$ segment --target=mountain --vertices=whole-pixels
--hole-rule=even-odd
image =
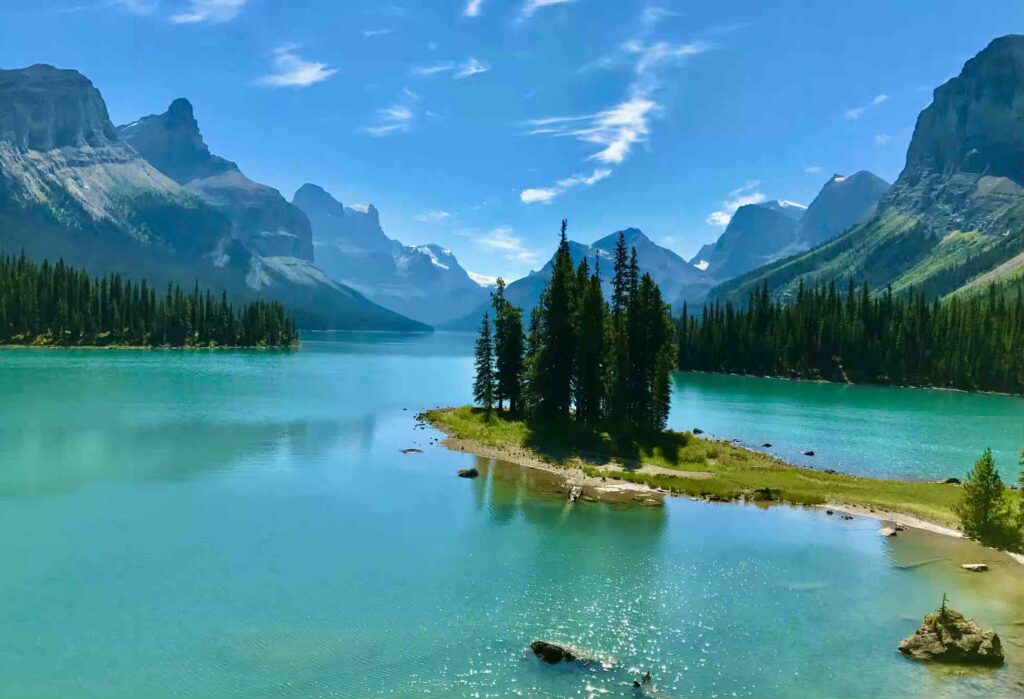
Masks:
[[[649,273],[658,285],[666,302],[673,303],[682,296],[688,288],[701,288],[705,293],[714,281],[670,250],[656,244],[638,229],[629,228],[622,231],[627,247],[636,249],[640,273]],[[604,293],[606,299],[610,298],[615,245],[620,231],[602,238],[590,245],[569,240],[570,255],[575,266],[586,257],[592,267],[596,259],[600,265]],[[537,303],[552,274],[554,256],[540,269],[506,286],[506,296],[512,304],[522,308],[526,318]],[[489,302],[485,301],[471,312],[445,326],[449,329],[468,330],[477,328]]]
[[[891,185],[869,171],[859,171],[849,176],[833,175],[825,184],[800,219],[798,233],[798,244],[806,250],[830,240],[873,215],[879,202]]]
[[[935,296],[955,292],[981,278],[992,282],[1021,273],[1024,261],[1024,36],[1012,35],[997,39],[966,63],[960,74],[935,90],[931,104],[919,115],[902,174],[879,202],[873,217],[836,238],[801,255],[781,260],[713,289],[713,298],[745,298],[749,291],[764,282],[778,296],[792,294],[801,281],[807,284],[852,278],[875,289],[891,286],[896,293],[913,286]]]
[[[294,194],[293,204],[304,212],[311,222],[316,261],[331,277],[353,287],[381,305],[426,323],[441,324],[460,316],[487,300],[489,293],[462,268],[451,251],[435,244],[408,246],[388,237],[381,226],[379,212],[372,204],[344,206],[319,186],[306,183]]]
[[[285,200],[277,190],[248,179],[233,162],[212,154],[202,138],[191,104],[186,98],[175,99],[164,114],[147,116],[117,129],[120,137],[153,166],[182,186],[201,197],[226,214],[233,224],[235,237],[256,253],[265,256],[286,256],[313,261],[312,234],[309,221],[303,213]]]
[[[305,260],[284,256],[261,256],[235,235],[232,221],[208,202],[152,166],[118,136],[99,91],[79,72],[38,64],[24,69],[0,70],[0,250],[14,254],[22,250],[35,260],[62,258],[93,273],[118,272],[129,278],[145,279],[156,286],[174,282],[190,288],[197,283],[217,294],[225,292],[237,300],[266,296],[282,301],[302,326],[413,329],[424,327],[370,302],[359,294],[328,279]]]
[[[715,243],[705,243],[689,261],[688,263],[705,272],[710,263],[710,259],[715,247]]]
[[[803,208],[780,202],[767,202],[741,206],[736,211],[726,229],[716,243],[710,258],[706,273],[720,280],[730,279],[767,263],[783,255],[798,251],[798,222]]]

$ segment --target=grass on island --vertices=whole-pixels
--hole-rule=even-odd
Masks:
[[[585,430],[575,425],[547,426],[494,413],[488,418],[483,411],[470,407],[429,410],[422,417],[451,436],[501,449],[528,449],[538,458],[558,466],[582,468],[588,475],[637,482],[681,494],[727,499],[750,498],[757,489],[772,488],[774,498],[794,504],[842,504],[864,506],[912,515],[946,526],[956,527],[959,522],[950,508],[962,493],[960,488],[936,483],[883,480],[839,474],[792,466],[776,458],[722,441],[704,439],[689,433],[667,431],[628,440],[615,439],[608,432]],[[702,477],[642,472],[638,462],[692,474],[699,471]]]

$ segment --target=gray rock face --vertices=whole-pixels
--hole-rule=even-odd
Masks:
[[[873,215],[880,200],[890,188],[889,184],[869,171],[860,171],[848,176],[835,175],[827,181],[800,220],[797,237],[801,246],[811,248],[830,240]]]
[[[105,147],[117,142],[117,135],[110,121],[105,104],[98,90],[83,76],[75,70],[65,70],[38,63],[22,70],[0,70],[0,138],[18,149],[42,151],[66,147]]]
[[[797,235],[799,218],[794,218],[792,207],[784,208],[775,201],[762,204],[753,204],[740,207],[717,242],[707,270],[708,274],[720,280],[731,279],[790,253],[798,252],[800,248]]]
[[[34,260],[59,259],[97,274],[116,272],[136,281],[144,279],[157,288],[172,282],[189,288],[197,282],[217,294],[223,291],[236,300],[259,296],[280,299],[303,327],[423,330],[422,325],[377,306],[353,290],[329,279],[307,260],[289,256],[259,254],[273,251],[254,242],[251,247],[234,234],[233,222],[204,197],[186,189],[148,163],[118,137],[99,92],[81,73],[36,65],[25,69],[0,72],[0,251],[16,254],[23,249]]]
[[[936,297],[1011,276],[1021,267],[1018,257],[1024,247],[1024,106],[1024,36],[1012,35],[997,39],[966,63],[960,74],[935,90],[932,104],[920,113],[908,152],[906,167],[888,192],[879,201],[875,215],[823,245],[793,258],[779,261],[735,281],[725,283],[712,292],[712,298],[739,300],[765,282],[777,297],[791,296],[801,282],[807,286],[851,276],[877,290],[889,286],[898,293],[912,287]]]
[[[908,657],[919,661],[958,664],[998,666],[1004,664],[1004,656],[999,637],[994,631],[984,629],[976,622],[949,608],[928,614],[914,634],[904,639],[899,646],[899,651]]]
[[[225,213],[233,224],[235,236],[256,253],[265,256],[288,256],[313,261],[312,233],[309,221],[300,210],[286,201],[276,189],[253,181],[246,177],[234,163],[211,153],[203,139],[191,105],[187,99],[175,99],[164,114],[148,116],[118,128],[119,135],[152,165],[169,177]]]
[[[381,226],[379,212],[372,204],[345,206],[316,184],[305,184],[294,194],[293,203],[307,215],[312,224],[317,262],[331,277],[355,288],[381,305],[426,323],[440,324],[459,316],[487,300],[488,292],[470,278],[450,251],[435,244],[408,246],[388,237]]]

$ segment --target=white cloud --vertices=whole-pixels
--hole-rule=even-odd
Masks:
[[[817,174],[822,172],[823,170],[822,166],[818,165],[811,164],[804,167],[804,172],[808,174]]]
[[[395,30],[392,28],[384,28],[370,29],[369,28],[361,30],[362,35],[366,37],[373,37],[385,35],[392,33]]]
[[[645,29],[649,29],[660,22],[664,19],[675,16],[680,16],[681,13],[670,10],[665,7],[654,5],[648,5],[644,10],[641,17],[642,23]]]
[[[276,49],[273,53],[274,72],[259,79],[257,83],[273,87],[305,87],[323,81],[337,73],[337,69],[331,68],[325,63],[306,61],[296,53],[300,46],[294,44],[287,44]]]
[[[178,24],[188,24],[208,22],[217,23],[226,22],[235,18],[246,4],[248,0],[188,0],[188,6],[183,12],[171,16],[171,21]]]
[[[397,104],[377,111],[378,120],[375,125],[364,127],[363,131],[374,136],[383,136],[395,133],[403,133],[411,130],[414,115],[406,105]]]
[[[113,5],[122,7],[134,14],[143,15],[149,15],[156,11],[159,5],[159,0],[111,0]]]
[[[681,44],[666,42],[648,43],[643,35],[622,44],[616,52],[584,67],[583,69],[631,66],[634,77],[629,86],[625,99],[607,109],[591,114],[549,117],[527,121],[528,135],[545,135],[571,138],[599,146],[587,159],[608,165],[619,165],[627,158],[635,145],[647,142],[651,130],[650,119],[661,109],[655,97],[660,86],[663,68],[710,49],[712,45],[699,41]],[[524,203],[549,202],[568,188],[560,184],[553,187],[525,189],[519,197]],[[645,31],[669,11],[649,7],[644,16]],[[603,176],[611,174],[611,170],[605,170]],[[573,181],[573,177],[561,182]]]
[[[460,235],[470,238],[474,246],[486,252],[502,256],[505,260],[531,265],[537,264],[542,259],[538,252],[527,247],[523,240],[515,233],[513,228],[509,226],[500,226],[483,233],[475,231],[459,231]]]
[[[469,17],[478,17],[481,13],[483,0],[468,0],[462,15]]]
[[[843,114],[844,119],[849,120],[858,120],[867,111],[872,108],[882,104],[888,100],[888,95],[884,94],[878,94],[868,103],[861,106],[849,109]]]
[[[549,203],[555,198],[570,189],[580,186],[590,186],[610,176],[613,172],[607,168],[598,168],[588,175],[574,175],[560,180],[552,187],[524,189],[520,194],[520,201],[525,204],[538,203]]]
[[[529,19],[541,8],[568,3],[575,0],[525,0],[520,10],[519,16],[521,20]]]
[[[490,66],[486,63],[472,57],[462,63],[454,76],[455,79],[463,79],[477,74],[486,72],[490,70]]]
[[[422,66],[413,67],[410,72],[414,75],[425,76],[429,76],[454,70],[457,65],[451,61],[444,61]]]
[[[452,214],[446,211],[436,210],[432,210],[421,213],[416,216],[416,219],[421,222],[440,222],[451,218]]]
[[[879,133],[874,136],[874,141],[877,146],[883,146],[888,144],[891,140],[891,136],[886,133]]]
[[[711,212],[706,219],[707,224],[717,226],[727,226],[731,221],[733,215],[740,206],[760,203],[766,201],[766,196],[758,188],[761,183],[756,180],[748,182],[744,185],[731,191],[728,198],[723,202],[721,210]]]

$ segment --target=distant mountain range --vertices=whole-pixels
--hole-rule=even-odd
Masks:
[[[636,248],[639,270],[650,274],[661,290],[666,301],[670,303],[681,295],[685,289],[708,289],[712,281],[707,275],[670,250],[656,244],[638,229],[630,228],[622,231],[627,247]],[[620,232],[615,232],[589,245],[569,240],[570,253],[575,266],[586,257],[590,265],[599,264],[606,298],[610,298],[614,250]],[[509,284],[506,289],[506,296],[513,304],[522,307],[526,318],[539,300],[541,293],[552,275],[553,256],[541,269]],[[468,330],[477,328],[488,305],[486,301],[463,317],[446,325],[450,329]]]
[[[879,201],[890,185],[870,172],[861,171],[848,176],[835,175],[828,180],[808,207],[786,201],[772,201],[742,206],[736,211],[723,234],[714,244],[705,245],[691,261],[715,280],[706,287],[687,290],[684,300],[693,304],[703,301],[708,290],[717,283],[725,282],[784,257],[800,253],[829,240],[872,215]]]
[[[15,254],[22,250],[36,260],[60,258],[95,273],[116,272],[159,285],[175,282],[189,288],[197,283],[217,294],[222,291],[239,300],[263,296],[280,300],[304,327],[420,330],[428,327],[379,306],[352,289],[334,281],[311,263],[312,244],[307,220],[273,190],[246,179],[234,164],[211,155],[200,137],[187,101],[176,101],[167,113],[115,130],[100,92],[79,72],[37,65],[17,70],[0,70],[0,250]]]
[[[991,281],[1019,282],[1024,274],[1024,36],[1012,35],[997,39],[966,63],[960,74],[935,90],[932,103],[919,115],[902,173],[867,220],[812,250],[771,263],[715,288],[710,297],[718,299],[741,299],[760,284],[767,283],[772,293],[783,298],[794,293],[798,285],[849,279],[868,283],[874,290],[891,286],[896,293],[914,286],[934,296],[977,288]]]
[[[382,230],[378,210],[371,204],[345,207],[318,185],[306,183],[294,194],[293,204],[307,214],[312,226],[316,262],[332,277],[358,290],[377,303],[415,319],[433,325],[443,324],[459,317],[487,300],[489,293],[462,268],[451,251],[434,244],[408,246],[390,238]]]

